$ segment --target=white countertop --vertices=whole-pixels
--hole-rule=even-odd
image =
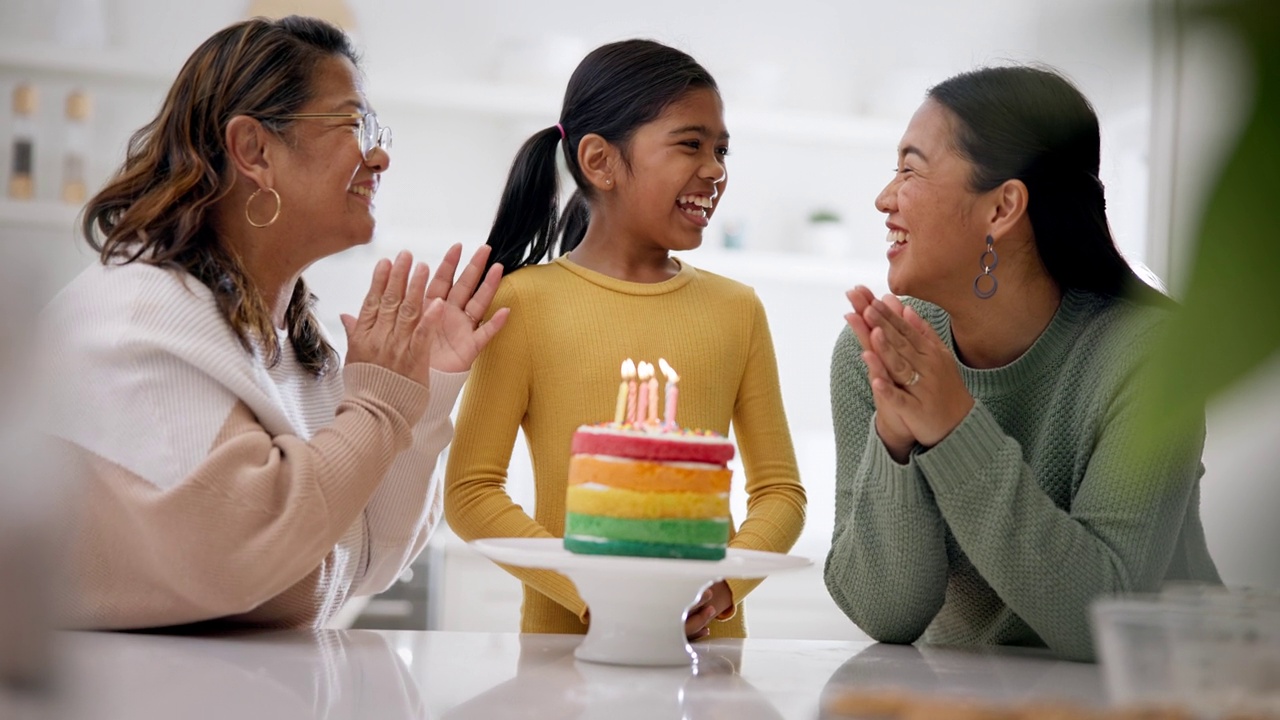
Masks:
[[[314,633],[295,631],[200,637],[112,633],[67,633],[59,636],[64,704],[50,717],[99,720],[164,718],[205,719],[376,718],[386,720],[413,718],[606,718],[610,720],[682,718],[817,719],[823,697],[849,689],[896,687],[923,693],[981,698],[1002,703],[1058,699],[1093,705],[1104,701],[1098,666],[1059,661],[1037,651],[921,648],[848,641],[746,639],[697,642],[698,668],[633,668],[576,661],[572,655],[580,636],[463,632],[330,630]]]

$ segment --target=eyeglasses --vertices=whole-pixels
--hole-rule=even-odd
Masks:
[[[303,113],[274,116],[275,119],[285,120],[306,119],[341,119],[358,120],[357,135],[362,156],[367,161],[374,148],[390,149],[392,145],[392,130],[387,126],[380,125],[376,113]]]

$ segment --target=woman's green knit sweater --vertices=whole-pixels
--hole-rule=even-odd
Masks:
[[[977,403],[947,438],[930,449],[916,448],[905,466],[893,461],[874,430],[874,406],[858,339],[846,328],[837,341],[831,367],[832,407],[837,447],[836,522],[825,570],[826,585],[838,606],[871,637],[886,642],[916,642],[1048,646],[1064,658],[1092,659],[1088,605],[1097,596],[1124,591],[1153,591],[1167,580],[1221,581],[1207,549],[1198,511],[1204,422],[1139,457],[1134,417],[1142,396],[1142,360],[1167,311],[1128,301],[1073,291],[1066,294],[1048,327],[1026,353],[1005,367],[980,371],[960,364],[961,375]],[[935,305],[907,300],[953,349],[948,315]]]

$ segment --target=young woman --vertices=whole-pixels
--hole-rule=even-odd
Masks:
[[[374,228],[373,199],[388,162],[389,133],[367,106],[352,47],[341,31],[317,19],[240,22],[213,35],[185,63],[157,117],[133,137],[123,168],[85,208],[85,236],[102,257],[55,297],[44,317],[58,391],[50,401],[49,432],[83,470],[72,547],[73,595],[64,605],[64,625],[85,628],[140,628],[205,622],[271,626],[320,626],[353,595],[377,593],[389,586],[421,550],[440,515],[440,486],[431,479],[437,456],[451,438],[450,411],[473,359],[504,322],[504,310],[479,330],[470,318],[484,315],[500,278],[500,269],[483,276],[488,252],[480,251],[454,284],[461,248],[450,249],[429,285],[427,269],[403,252],[394,263],[380,261],[359,318],[345,316],[349,353],[341,366],[312,310],[313,298],[300,274],[320,258],[369,241]]]
[[[547,537],[562,536],[571,438],[577,426],[612,419],[619,362],[625,358],[666,358],[681,374],[680,424],[728,433],[732,423],[745,468],[749,511],[729,543],[731,547],[787,552],[803,525],[805,503],[782,405],[771,338],[762,305],[750,288],[677,261],[670,252],[695,249],[726,186],[728,141],[720,97],[713,78],[687,54],[651,41],[632,40],[599,47],[584,59],[569,81],[559,122],[528,139],[516,158],[488,241],[508,272],[496,303],[512,307],[511,326],[481,356],[464,397],[446,478],[445,508],[449,524],[464,539],[499,536]],[[525,585],[521,628],[527,632],[585,633],[588,610],[568,579],[554,572],[512,569]],[[758,581],[730,581],[715,584],[685,621],[687,634],[743,636],[746,627],[737,606]],[[520,427],[528,439],[536,484],[536,515],[531,517],[503,490],[512,448]],[[578,189],[558,220],[556,152],[558,147]],[[558,236],[563,256],[543,265]]]
[[[1137,279],[1116,249],[1105,219],[1097,116],[1078,90],[1054,72],[1024,67],[999,67],[958,75],[932,88],[899,144],[897,172],[875,202],[887,218],[892,293],[878,300],[863,286],[850,291],[849,326],[836,343],[831,372],[833,414],[837,443],[836,525],[824,573],[831,596],[853,621],[878,641],[1044,645],[1069,658],[1092,656],[1088,609],[1091,599],[1109,592],[1156,589],[1166,579],[1218,581],[1197,513],[1203,421],[1149,456],[1135,457],[1134,436],[1144,354],[1172,303]]]

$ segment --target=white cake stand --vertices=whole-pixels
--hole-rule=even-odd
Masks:
[[[496,562],[515,566],[556,570],[571,578],[591,611],[591,620],[587,635],[574,653],[578,659],[609,664],[659,666],[690,665],[696,657],[683,632],[684,612],[696,602],[705,588],[722,579],[757,578],[776,572],[801,568],[812,564],[806,557],[730,548],[722,561],[707,561],[573,554],[564,549],[561,538],[495,538],[473,541],[475,549]]]

